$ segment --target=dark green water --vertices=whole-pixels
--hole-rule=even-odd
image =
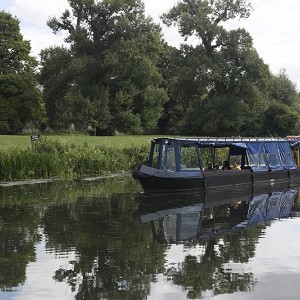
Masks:
[[[41,183],[0,187],[0,299],[42,300],[47,299],[181,299],[298,299],[300,294],[300,218],[300,195],[297,187],[283,186],[252,188],[198,193],[147,195],[143,194],[139,185],[128,176],[81,182],[63,182]]]

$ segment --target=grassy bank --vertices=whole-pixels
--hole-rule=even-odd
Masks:
[[[87,144],[90,146],[103,146],[117,148],[126,148],[134,146],[138,146],[137,147],[149,145],[150,141],[155,137],[153,136],[144,136],[146,135],[138,136],[98,136],[76,135],[42,135],[40,140],[48,142],[51,141],[55,141],[63,143],[70,143],[76,146],[81,146]],[[4,150],[8,149],[13,148],[25,149],[32,146],[31,141],[30,135],[0,135],[0,150]]]
[[[42,140],[31,145],[30,136],[12,136],[7,138],[7,136],[1,136],[0,140],[6,137],[6,141],[5,146],[0,147],[0,180],[5,181],[18,179],[41,178],[78,178],[88,176],[94,176],[133,170],[136,165],[144,161],[147,157],[149,145],[150,137],[99,137],[77,136],[60,136],[42,137]]]

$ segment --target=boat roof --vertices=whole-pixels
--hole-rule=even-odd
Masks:
[[[214,143],[236,143],[267,142],[295,142],[300,140],[298,139],[293,136],[293,137],[278,138],[262,137],[163,137],[155,138],[154,141],[167,140],[171,141],[188,142],[194,142],[201,143],[205,142]]]
[[[297,136],[290,136],[288,137],[280,137],[276,138],[264,137],[161,137],[153,139],[153,142],[158,143],[162,142],[167,143],[174,141],[181,143],[186,145],[195,143],[199,145],[199,147],[212,147],[216,148],[231,147],[237,147],[248,148],[251,144],[253,145],[258,143],[266,145],[267,144],[271,145],[276,143],[283,144],[289,144],[289,146],[293,148],[300,145],[300,138]]]

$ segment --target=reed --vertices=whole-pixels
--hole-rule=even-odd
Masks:
[[[34,147],[20,148],[11,148],[0,151],[0,180],[5,181],[20,179],[41,178],[67,178],[71,179],[89,176],[105,175],[115,173],[127,172],[133,170],[135,166],[146,159],[148,151],[148,147],[144,145],[133,145],[122,148],[118,148],[110,146],[90,146],[87,142],[79,146],[69,141],[47,140],[43,140]]]

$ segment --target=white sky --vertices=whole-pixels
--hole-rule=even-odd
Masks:
[[[249,31],[254,41],[254,45],[260,56],[271,68],[272,72],[277,75],[280,69],[285,69],[289,77],[300,89],[300,62],[298,53],[300,49],[300,0],[251,0],[254,11],[248,20],[237,23],[237,26],[242,27]],[[46,25],[46,22],[50,16],[59,16],[66,6],[68,0],[0,0],[0,10],[4,10],[10,12],[20,20],[21,32],[26,40],[31,41],[32,51],[33,55],[37,56],[41,50],[51,45],[61,45],[63,42],[63,37],[54,35]],[[159,20],[159,16],[179,1],[176,0],[144,0],[146,11],[147,14],[152,16],[157,23]],[[163,27],[164,36],[169,44],[175,46],[179,45],[179,37],[175,28],[168,29]]]

